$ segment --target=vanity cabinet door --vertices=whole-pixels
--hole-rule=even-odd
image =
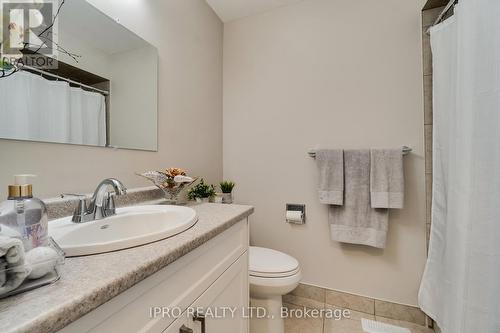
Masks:
[[[249,296],[248,273],[248,251],[238,259],[222,276],[193,303],[192,310],[195,314],[199,307],[198,319],[193,320],[195,325],[194,333],[247,333],[248,329],[249,321],[246,317],[248,313]]]
[[[161,333],[248,333],[248,321],[245,317],[247,314],[247,308],[249,301],[248,278],[248,254],[245,253],[222,275],[179,317],[165,330]]]
[[[179,318],[175,321],[164,331],[161,333],[194,333],[194,329],[195,329],[193,320],[191,318],[187,318],[185,314],[180,318]]]

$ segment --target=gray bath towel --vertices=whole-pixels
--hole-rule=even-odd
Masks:
[[[320,203],[324,204],[339,205],[343,205],[344,191],[344,171],[343,150],[318,150],[316,153],[316,157],[319,174],[319,187],[318,191]]]
[[[395,149],[371,149],[371,170],[370,174],[371,200],[371,204],[372,208],[389,208],[402,209],[404,202],[404,184],[403,157],[401,148]]]
[[[379,248],[385,248],[388,225],[388,209],[373,209],[370,204],[370,150],[344,150],[345,198],[343,206],[330,206],[329,214],[331,234],[332,239],[340,242],[366,245]]]

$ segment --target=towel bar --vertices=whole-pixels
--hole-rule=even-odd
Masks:
[[[407,146],[403,146],[402,149],[402,153],[403,155],[407,155],[412,152],[412,148],[411,148]],[[314,149],[312,149],[308,151],[309,156],[313,158],[317,157],[316,156],[316,150]]]

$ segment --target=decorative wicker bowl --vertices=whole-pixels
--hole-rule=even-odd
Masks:
[[[192,185],[199,177],[190,177],[192,180],[188,182],[175,182],[172,176],[160,171],[149,171],[144,173],[136,173],[137,175],[145,178],[149,180],[156,186],[163,191],[165,198],[169,204],[173,204],[175,205],[179,203],[179,196],[182,191]]]

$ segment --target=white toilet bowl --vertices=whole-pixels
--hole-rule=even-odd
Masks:
[[[249,254],[249,275],[251,306],[255,308],[266,308],[266,318],[258,318],[260,313],[255,310],[250,322],[250,333],[284,333],[284,322],[281,316],[282,296],[294,290],[298,285],[301,279],[301,271],[298,261],[294,258],[284,253],[270,249],[258,247],[250,247]]]

